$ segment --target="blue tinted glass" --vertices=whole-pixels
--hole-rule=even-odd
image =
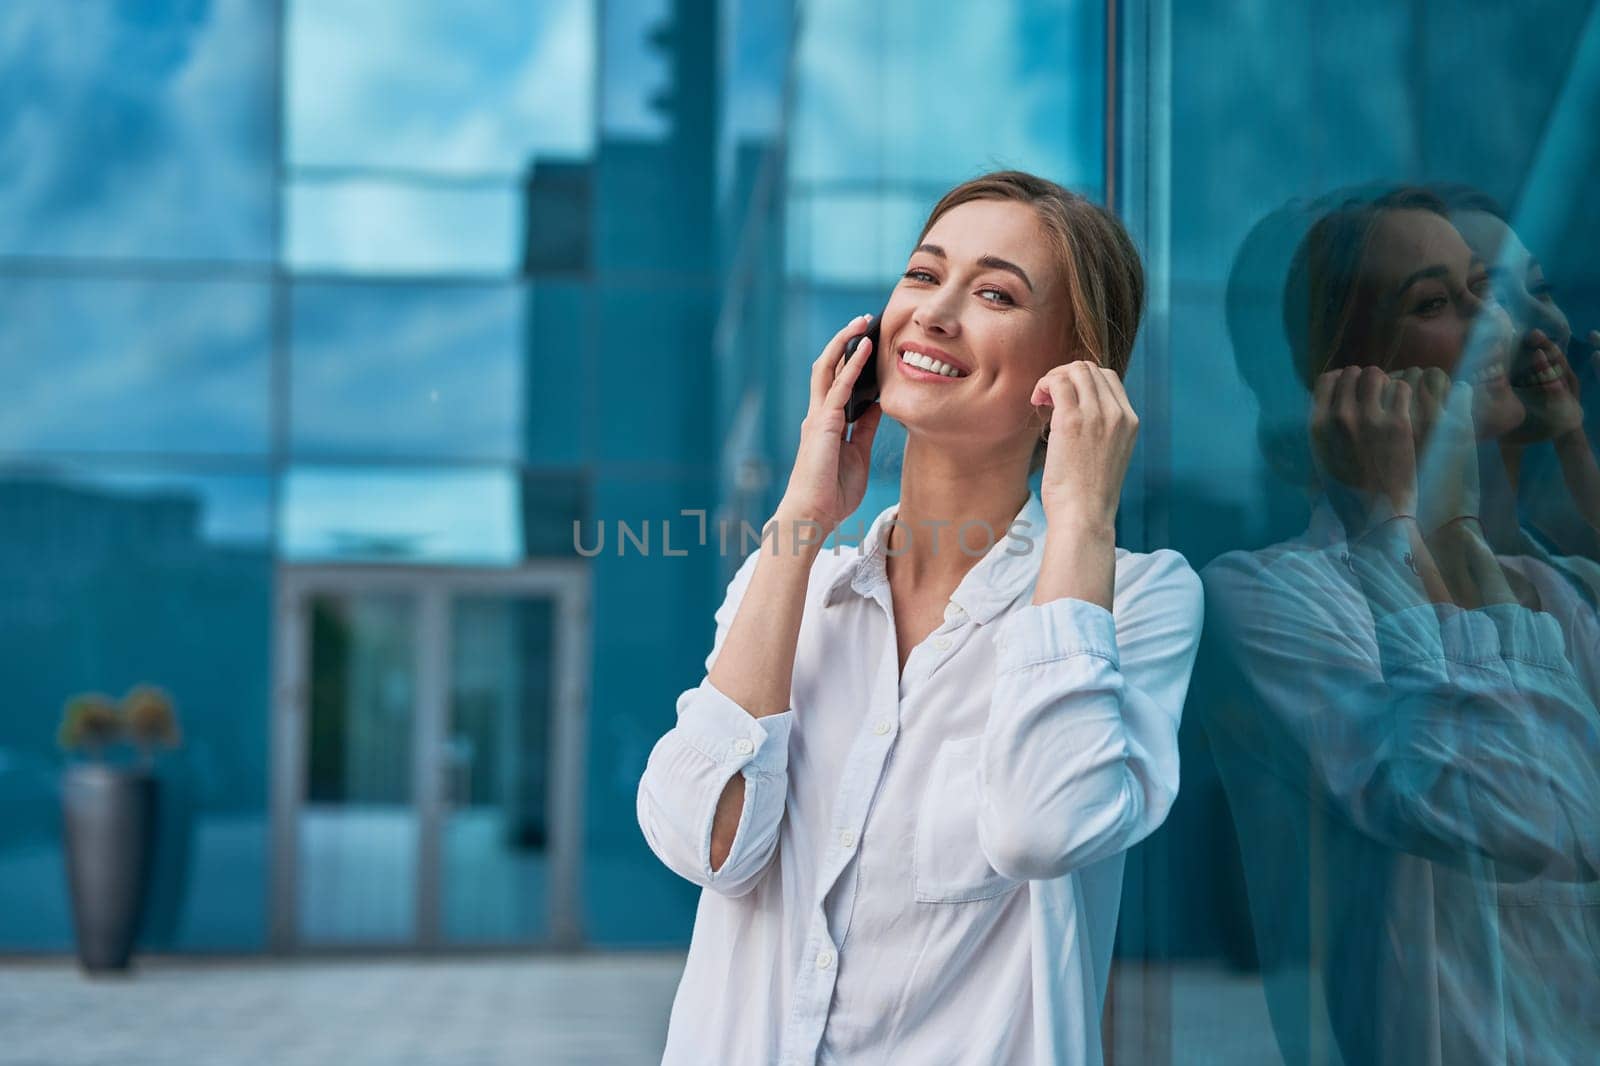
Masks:
[[[593,0],[565,0],[531,5],[520,0],[479,0],[446,6],[419,0],[292,0],[287,4],[286,155],[290,167],[387,168],[465,173],[519,174],[535,156],[588,156],[594,145],[595,19]]]
[[[6,322],[5,360],[10,409],[0,424],[0,449],[15,452],[116,452],[265,455],[269,447],[271,306],[269,286],[255,283],[80,279],[37,276],[0,278],[0,319]]]
[[[297,272],[381,275],[509,275],[518,267],[522,251],[522,197],[517,186],[501,181],[453,186],[373,179],[308,179],[291,182],[285,189],[285,260]]]
[[[797,46],[797,87],[791,139],[790,178],[795,182],[882,181],[954,184],[980,170],[1011,166],[1034,171],[1092,195],[1100,187],[1103,131],[1103,5],[1074,0],[1049,3],[953,5],[932,18],[926,5],[905,0],[869,6],[831,0],[807,5]]]
[[[511,565],[523,558],[524,544],[521,493],[515,472],[506,470],[322,467],[303,466],[290,469],[284,477],[279,529],[283,556],[296,561],[442,562],[469,565]]]
[[[671,116],[667,106],[673,80],[666,35],[671,29],[672,3],[667,0],[612,0],[606,4],[603,32],[603,72],[601,110],[602,132],[608,137],[661,140],[671,132]]]
[[[1249,8],[1221,3],[1166,4],[1128,31],[1129,130],[1121,196],[1148,255],[1149,309],[1135,361],[1146,474],[1128,490],[1141,515],[1136,540],[1181,549],[1205,580],[1208,629],[1185,711],[1183,790],[1161,835],[1133,856],[1118,942],[1128,954],[1177,958],[1166,1019],[1129,1015],[1128,1030],[1159,1024],[1180,1039],[1189,1018],[1229,1015],[1229,1061],[1590,1062],[1600,1047],[1600,943],[1594,936],[1600,881],[1592,828],[1600,817],[1600,495],[1594,446],[1600,314],[1590,173],[1600,155],[1594,105],[1600,26],[1592,3],[1456,1],[1419,7],[1371,2]]]
[[[0,944],[23,949],[69,950],[72,936],[61,854],[59,777],[64,755],[55,745],[57,719],[68,697],[90,690],[120,698],[135,683],[158,684],[173,697],[182,745],[156,758],[163,803],[145,943],[152,948],[257,949],[265,937],[267,756],[262,725],[267,719],[272,574],[270,480],[265,474],[239,476],[78,468],[60,474],[0,473],[0,648],[0,680],[20,713],[0,715],[0,868],[8,904],[0,910]]]
[[[524,328],[524,291],[512,286],[433,287],[414,285],[300,284],[293,291],[291,445],[297,456],[363,455],[426,456],[512,460],[520,455],[527,407],[526,386],[529,341]]]
[[[788,273],[818,285],[845,285],[874,291],[880,305],[902,272],[929,209],[945,190],[945,186],[889,187],[877,189],[863,188],[858,191],[797,191],[788,199]]]
[[[0,184],[0,254],[268,260],[272,257],[274,72],[273,3],[266,0],[208,4],[169,0],[136,5],[90,0],[65,4],[44,0],[13,0],[0,7]]]

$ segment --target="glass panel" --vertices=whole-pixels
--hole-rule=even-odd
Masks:
[[[1104,4],[1072,0],[1037,3],[952,5],[932,19],[925,4],[907,0],[876,4],[826,0],[807,4],[797,47],[797,90],[791,137],[789,178],[794,182],[929,183],[947,187],[982,170],[1013,166],[1036,172],[1095,196],[1102,181]]]
[[[293,340],[290,441],[296,456],[380,456],[515,460],[522,454],[528,338],[525,329],[525,293],[511,286],[423,286],[404,284],[302,284],[294,287],[292,303]],[[552,378],[575,371],[561,367]]]
[[[299,468],[287,472],[280,514],[283,556],[294,561],[351,560],[512,564],[524,557],[518,478],[511,470],[340,468]]]
[[[536,156],[589,156],[594,145],[595,15],[593,0],[555,0],[532,4],[519,0],[477,0],[445,6],[426,0],[290,0],[286,13],[286,154],[290,167],[352,167],[516,175]]]
[[[372,179],[301,179],[286,185],[286,262],[297,271],[396,275],[417,274],[509,275],[517,268],[522,250],[522,202],[518,186],[503,182],[463,184],[455,187]]]
[[[273,253],[275,59],[273,47],[275,5],[268,0],[202,5],[176,0],[131,5],[108,0],[9,0],[0,7],[0,160],[0,255],[271,260]]]
[[[1148,385],[1141,445],[1150,474],[1130,491],[1149,516],[1145,545],[1181,549],[1206,583],[1207,631],[1184,715],[1182,789],[1165,828],[1132,855],[1118,944],[1144,961],[1145,1009],[1118,1021],[1133,1050],[1156,1033],[1174,1061],[1198,1044],[1233,1062],[1591,1062],[1600,1048],[1600,871],[1591,828],[1600,823],[1600,542],[1594,458],[1600,219],[1591,205],[1600,12],[1589,2],[1240,5],[1214,2],[1157,5],[1130,36],[1125,84],[1151,94],[1148,111],[1130,111],[1125,202],[1146,230],[1151,310],[1134,368]],[[1367,382],[1366,408],[1336,388],[1337,374]]]
[[[7,413],[0,421],[0,450],[19,451],[186,453],[265,456],[270,445],[271,302],[267,284],[217,283],[16,277],[0,280],[0,318],[7,326]]]
[[[603,36],[604,52],[602,98],[602,131],[607,138],[660,141],[671,135],[671,114],[667,106],[673,86],[673,72],[669,47],[673,4],[668,0],[609,0],[605,5]]]
[[[817,192],[813,194],[798,193],[789,199],[789,273],[821,285],[851,285],[861,289],[872,285],[878,290],[872,311],[880,310],[883,301],[903,270],[929,208],[945,190],[946,186],[927,186],[917,190],[890,188],[845,193]]]
[[[452,604],[452,659],[448,733],[445,753],[446,777],[441,926],[448,941],[467,943],[528,942],[544,938],[549,932],[549,857],[553,815],[550,776],[552,717],[554,710],[556,604],[553,600],[469,596]]]
[[[265,941],[267,854],[267,761],[262,728],[268,717],[273,570],[269,477],[78,467],[63,473],[0,469],[0,683],[13,710],[0,716],[0,942],[8,950],[70,950],[72,934],[61,855],[59,784],[63,754],[55,745],[58,718],[68,697],[91,690],[119,698],[137,683],[158,684],[173,697],[182,745],[155,758],[160,792],[160,818],[143,944],[157,950],[258,950]]]
[[[404,943],[415,939],[419,824],[413,805],[413,732],[417,700],[417,612],[414,597],[363,592],[349,595],[319,594],[309,598],[309,680],[307,789],[299,823],[299,935],[304,943]]]

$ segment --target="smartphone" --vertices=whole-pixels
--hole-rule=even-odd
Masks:
[[[881,313],[872,317],[864,333],[848,340],[845,346],[843,360],[847,361],[857,350],[863,337],[872,340],[872,348],[868,356],[869,362],[862,369],[845,407],[846,423],[853,423],[878,399],[880,391],[877,369],[880,342]]]

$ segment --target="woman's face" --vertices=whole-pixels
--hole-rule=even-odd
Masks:
[[[1482,263],[1448,220],[1430,211],[1405,209],[1384,212],[1377,223],[1364,255],[1359,295],[1364,307],[1353,328],[1357,349],[1351,362],[1397,370],[1438,368],[1473,386],[1474,419],[1480,438],[1497,438],[1521,426],[1526,411],[1506,378],[1511,347],[1511,322],[1490,296],[1488,275]]]
[[[1065,285],[1040,219],[1031,205],[1010,201],[979,200],[959,205],[941,216],[909,258],[906,271],[892,293],[882,318],[879,372],[882,411],[915,432],[946,445],[977,462],[1029,455],[1042,424],[1030,403],[1033,387],[1048,370],[1068,358],[1063,346],[1070,314]],[[914,364],[932,359],[944,365],[929,369]]]
[[[1512,436],[1518,440],[1544,439],[1581,425],[1583,415],[1565,354],[1572,337],[1568,319],[1554,299],[1542,267],[1513,230],[1493,214],[1481,211],[1462,211],[1452,216],[1452,223],[1485,266],[1497,301],[1510,315],[1515,337],[1509,381],[1528,412],[1525,422]]]

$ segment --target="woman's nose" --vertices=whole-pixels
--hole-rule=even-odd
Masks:
[[[913,312],[912,318],[915,325],[924,331],[941,333],[947,336],[955,336],[960,330],[958,311],[955,302],[958,297],[945,291],[940,291],[929,295],[918,303]]]

